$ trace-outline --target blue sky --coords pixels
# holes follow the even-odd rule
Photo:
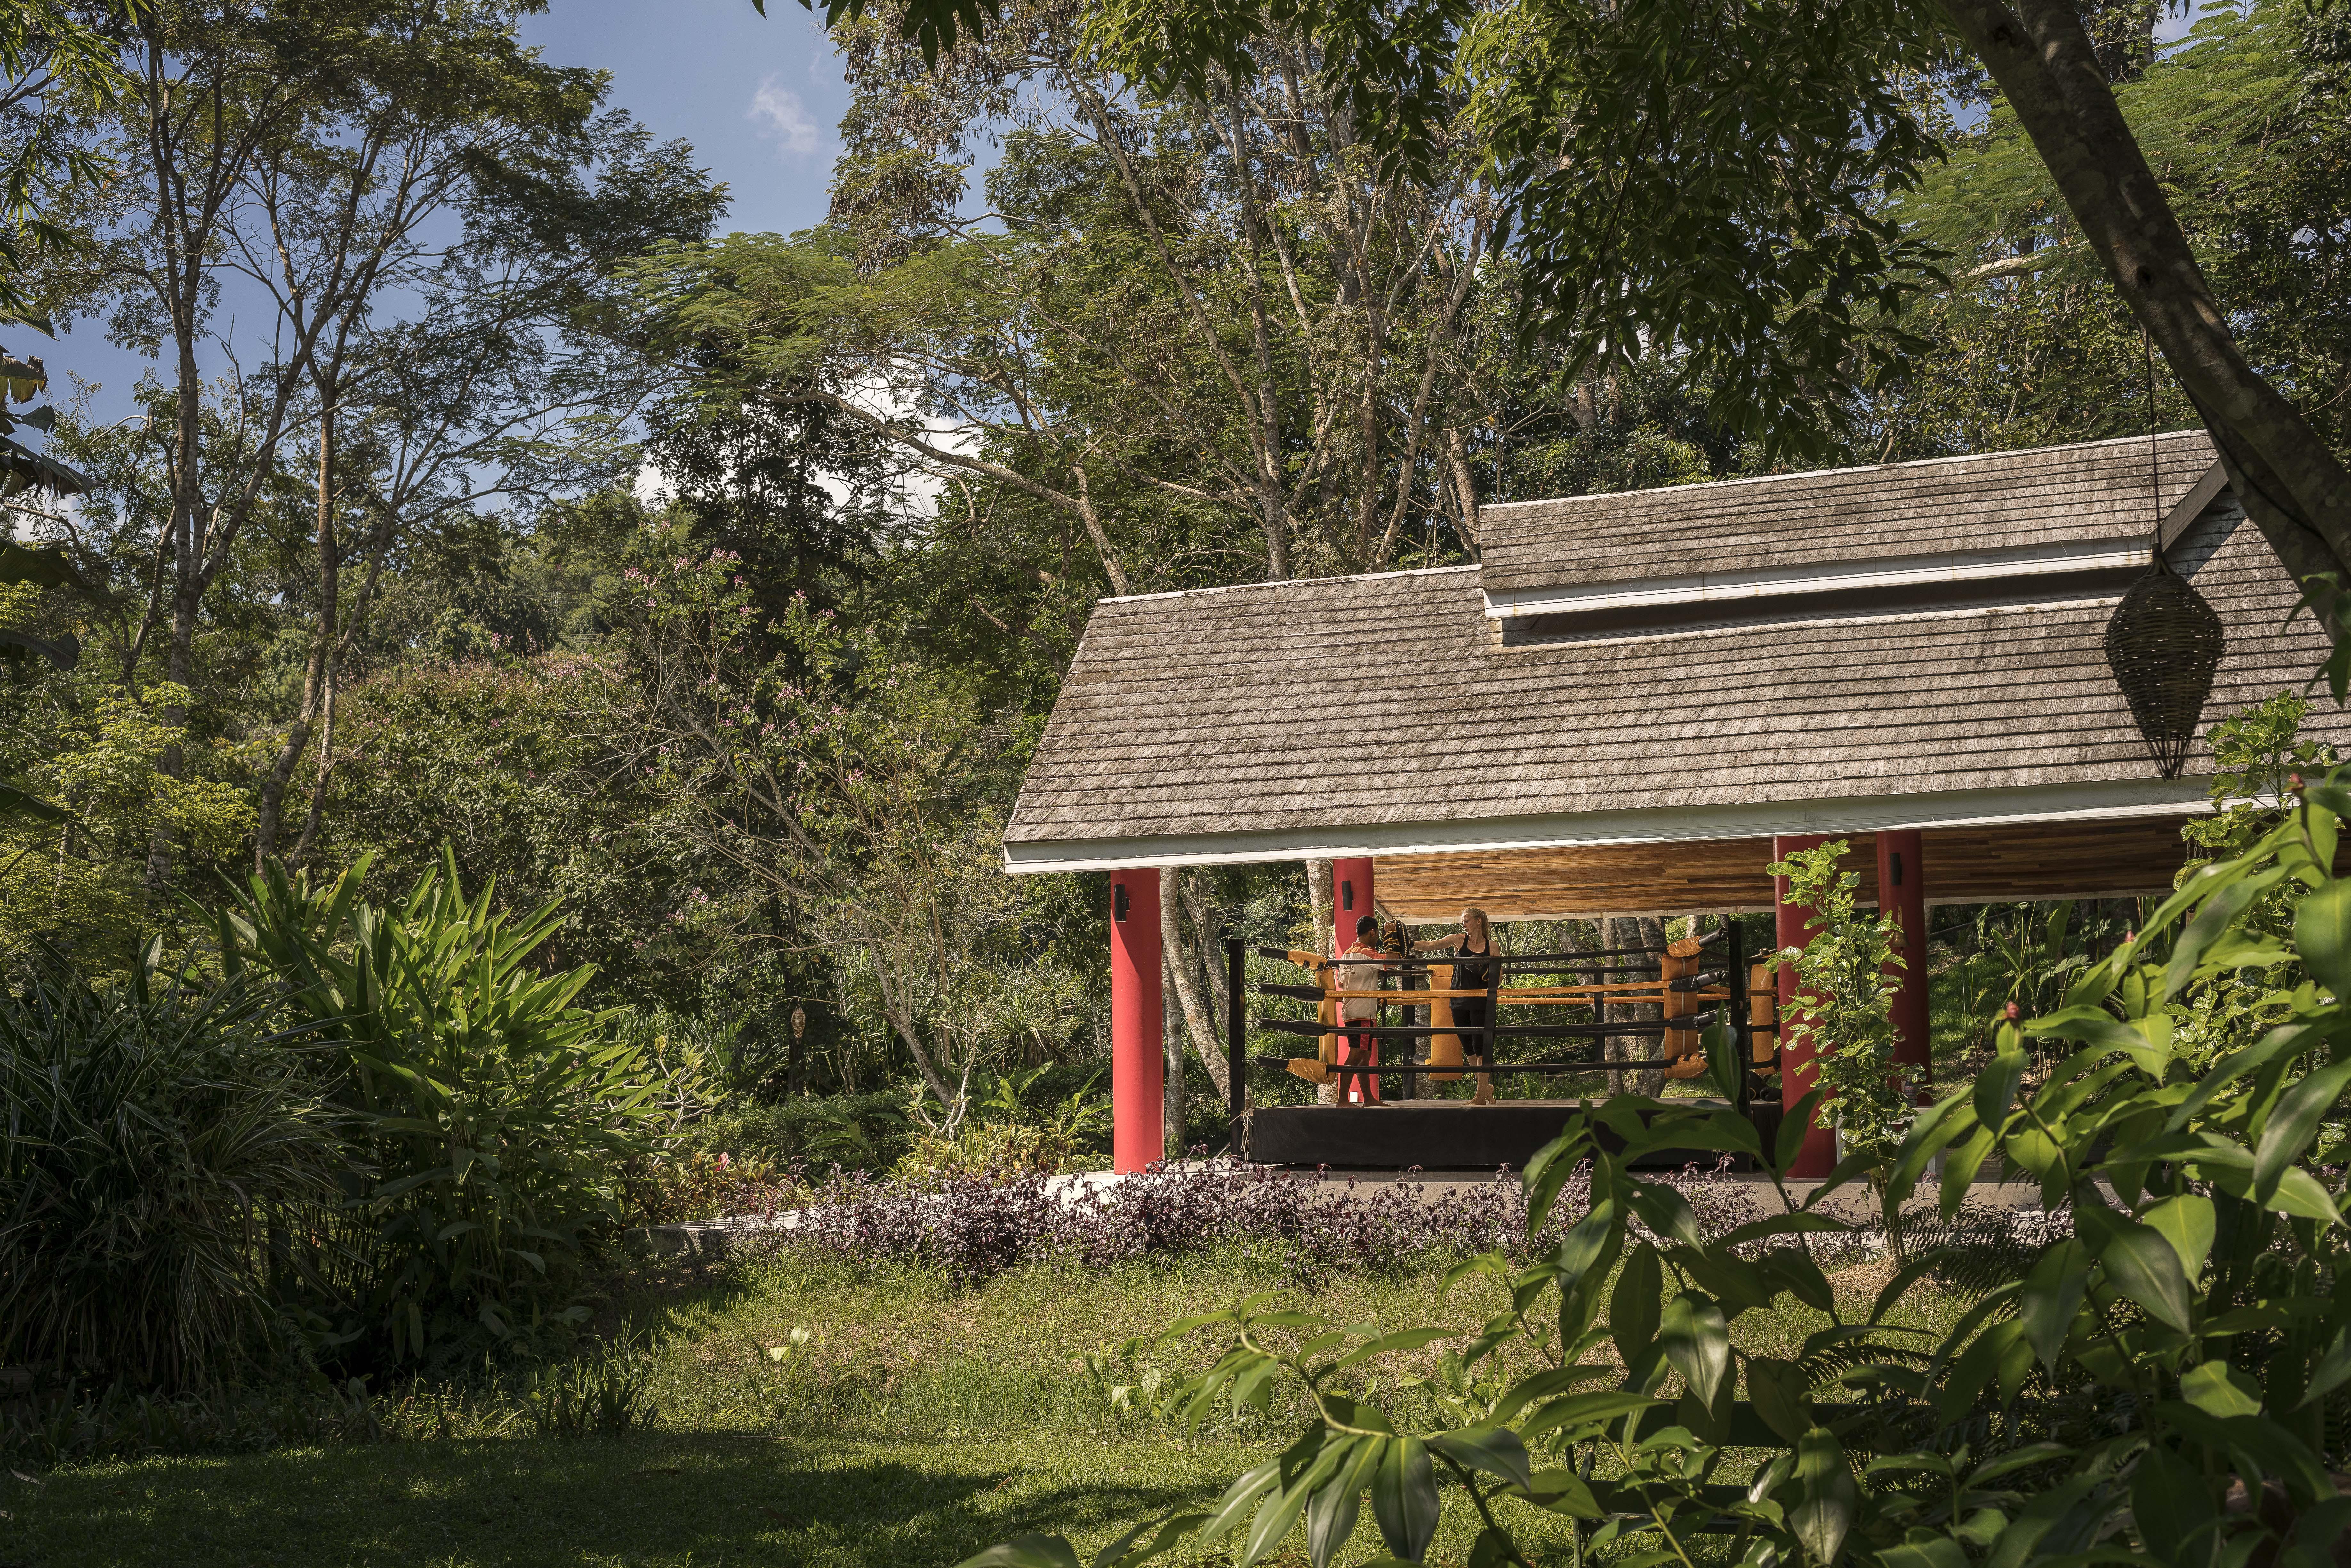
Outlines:
[[[698,163],[728,186],[732,208],[721,229],[791,232],[822,221],[838,141],[833,130],[849,100],[839,61],[816,19],[793,0],[769,0],[769,15],[762,19],[748,0],[552,0],[547,14],[527,19],[523,35],[555,64],[597,67],[613,73],[608,104],[628,110],[663,140],[683,138],[693,144]],[[101,324],[84,320],[54,342],[21,329],[0,340],[12,351],[42,355],[62,396],[69,396],[64,371],[102,384],[91,408],[101,419],[120,418],[132,412],[129,393],[149,361],[105,342]],[[256,361],[248,333],[267,328],[268,306],[257,300],[223,313],[241,316],[247,364]]]
[[[601,68],[614,74],[610,102],[629,110],[663,139],[683,137],[694,145],[703,165],[728,185],[734,203],[727,227],[789,233],[821,221],[828,199],[827,182],[839,144],[833,130],[848,103],[840,64],[817,21],[794,0],[770,0],[764,20],[747,0],[553,0],[547,14],[528,20],[523,34],[555,63]]]

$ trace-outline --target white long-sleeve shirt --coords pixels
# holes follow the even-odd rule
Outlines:
[[[1338,988],[1343,991],[1372,991],[1379,989],[1383,956],[1376,950],[1358,942],[1336,964],[1339,979]],[[1374,1023],[1377,1018],[1380,1002],[1373,997],[1343,998],[1339,1003],[1342,1023]]]

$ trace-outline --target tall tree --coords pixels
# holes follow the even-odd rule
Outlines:
[[[2196,405],[2253,517],[2290,573],[2315,587],[2331,629],[2351,559],[2351,472],[2299,406],[2250,361],[2156,170],[2117,101],[2109,67],[2128,37],[2095,37],[2072,0],[1789,0],[1729,10],[1688,0],[1626,6],[1606,0],[1327,0],[1308,14],[1323,83],[1354,112],[1395,168],[1424,169],[1443,155],[1465,115],[1492,162],[1511,240],[1548,328],[1585,349],[1635,337],[1683,345],[1708,376],[1723,423],[1789,451],[1819,453],[1834,443],[1817,419],[1910,348],[1872,325],[1935,285],[1935,252],[1883,210],[1886,195],[1916,185],[1939,150],[1911,87],[1955,46],[1988,74],[2029,140],[2087,249]],[[1219,78],[1255,74],[1262,45],[1293,26],[1253,0],[1116,0],[1095,22],[1113,57],[1147,88],[1214,102]],[[987,20],[970,0],[915,0],[901,29],[932,51]]]
[[[408,1],[228,0],[160,6],[142,16],[131,47],[141,79],[118,117],[91,119],[84,135],[124,171],[106,194],[70,212],[88,239],[75,267],[52,268],[48,287],[68,309],[106,314],[112,335],[159,358],[162,375],[149,392],[150,433],[167,504],[154,555],[164,575],[129,644],[132,684],[139,658],[158,643],[167,691],[191,690],[206,601],[298,460],[311,491],[308,584],[294,591],[312,618],[301,694],[263,780],[256,852],[280,848],[285,793],[322,720],[330,727],[337,662],[400,531],[486,497],[545,481],[555,427],[586,380],[557,347],[594,294],[587,282],[619,254],[705,231],[720,198],[673,150],[653,150],[625,118],[596,114],[603,77],[547,64],[516,35],[528,0]],[[227,340],[221,301],[258,290],[274,305],[275,321],[259,340]],[[201,352],[216,344],[229,360],[221,421],[208,422]],[[591,428],[589,480],[601,480],[624,460],[623,445]],[[148,860],[151,886],[167,879],[172,847],[160,832]],[[359,567],[356,601],[344,602],[344,578]],[[167,775],[182,766],[176,745],[162,759]],[[601,186],[580,172],[601,165]]]
[[[1385,566],[1426,511],[1452,504],[1445,429],[1461,408],[1460,340],[1493,206],[1466,145],[1405,179],[1390,175],[1295,38],[1268,38],[1256,73],[1222,78],[1211,99],[1135,99],[1083,37],[1075,7],[1041,2],[1014,7],[986,41],[965,40],[928,70],[881,17],[846,35],[854,99],[836,183],[833,233],[790,243],[740,236],[709,251],[666,257],[646,276],[650,296],[690,331],[716,335],[765,378],[764,395],[825,400],[933,472],[1025,497],[1081,528],[1114,593],[1142,583],[1129,559],[1183,518],[1230,518],[1271,575]],[[1000,137],[1004,154],[986,181],[992,225],[960,216],[973,148]]]

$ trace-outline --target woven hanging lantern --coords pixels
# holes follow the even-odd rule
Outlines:
[[[2221,619],[2189,582],[2171,569],[2158,544],[2150,569],[2130,587],[2105,626],[2105,654],[2146,744],[2166,779],[2178,778],[2197,732],[2224,647]]]

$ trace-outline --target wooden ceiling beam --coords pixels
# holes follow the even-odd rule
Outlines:
[[[1772,907],[1771,840],[1748,839],[1594,847],[1382,857],[1375,862],[1374,883],[1381,909],[1412,924],[1450,923],[1466,904],[1482,907],[1495,921],[1768,910]],[[2169,892],[2187,852],[2179,833],[2184,816],[1928,830],[1923,836],[1921,874],[1928,904],[2158,894]],[[1875,835],[1857,834],[1844,863],[1861,875],[1860,900],[1876,904]]]

